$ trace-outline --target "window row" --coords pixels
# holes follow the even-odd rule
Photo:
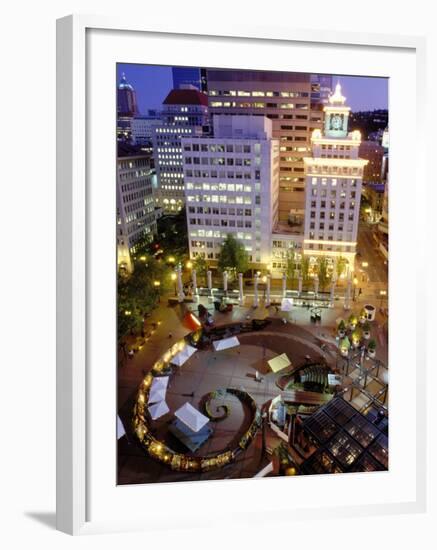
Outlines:
[[[342,212],[338,213],[338,217],[336,214],[337,213],[333,211],[329,212],[329,215],[323,211],[322,211],[318,214],[319,219],[324,219],[335,220],[344,221],[345,219],[345,214]],[[350,221],[354,221],[354,213],[352,212],[347,215],[347,219]],[[310,217],[311,219],[315,219],[317,217],[316,213],[313,209],[310,213]]]
[[[335,229],[335,225],[337,224],[331,223],[327,224],[327,225],[323,222],[318,223],[320,224],[315,224],[315,222],[311,222],[310,225],[310,229],[313,230],[319,230],[324,231],[327,226],[328,231],[334,231]],[[349,233],[353,231],[353,224],[348,224],[346,227],[342,224],[338,224],[337,227],[336,231],[342,232],[346,229]]]
[[[184,162],[185,164],[204,165],[216,165],[225,166],[223,165],[232,166],[252,166],[252,158],[240,158],[208,157],[185,157]],[[255,164],[259,165],[261,161],[260,157],[255,157]]]
[[[351,191],[348,193],[344,186],[340,188],[342,189],[339,193],[339,190],[335,188],[331,188],[329,191],[329,197],[335,199],[339,198],[344,199],[350,198],[351,199],[356,199],[356,191]],[[328,189],[321,189],[313,188],[311,191],[311,196],[316,197],[320,197],[324,198],[328,197]]]
[[[187,178],[218,178],[216,177],[231,179],[242,179],[249,180],[254,179],[258,181],[260,180],[260,171],[256,169],[253,175],[249,172],[238,172],[228,171],[226,172],[222,171],[218,172],[215,170],[207,171],[191,170],[187,169],[185,172]]]
[[[249,91],[245,90],[209,90],[208,94],[213,97],[217,96],[246,97],[266,97],[305,98],[309,97],[309,93],[304,91],[271,91],[253,90]]]
[[[200,214],[209,214],[218,215],[220,214],[225,215],[248,216],[252,216],[252,209],[230,208],[220,208],[201,206],[195,207],[191,206],[187,208],[190,215],[195,213]]]
[[[219,153],[251,153],[251,145],[245,144],[219,144],[215,143],[211,144],[201,143],[203,144],[193,143],[185,143],[183,147],[185,151]],[[254,144],[254,152],[259,154],[260,148],[260,144]]]
[[[252,204],[252,200],[250,196],[238,196],[216,195],[187,195],[187,202],[208,202],[217,203],[240,204]],[[260,203],[260,201],[256,201],[256,205]]]
[[[252,222],[248,220],[245,221],[241,220],[214,219],[214,220],[209,219],[193,218],[189,218],[189,225],[211,226],[234,227],[244,228],[242,227],[248,228],[252,228]]]
[[[191,182],[185,184],[185,188],[188,190],[204,190],[217,191],[240,192],[253,192],[254,188],[252,185],[243,184],[225,183],[212,183],[214,184],[206,183],[189,183]],[[260,189],[260,184],[255,184],[255,191]]]

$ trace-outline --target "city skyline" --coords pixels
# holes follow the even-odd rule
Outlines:
[[[141,114],[147,114],[147,109],[157,109],[161,108],[162,103],[168,93],[173,87],[172,66],[158,66],[138,64],[120,63],[117,66],[117,84],[124,72],[128,81],[133,86],[136,92],[139,110]],[[339,80],[353,112],[368,111],[379,109],[388,109],[388,79],[383,77],[361,76],[333,75],[333,82],[334,86]]]

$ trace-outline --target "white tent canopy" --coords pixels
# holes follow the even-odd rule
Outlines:
[[[175,413],[176,417],[193,431],[197,432],[204,426],[209,422],[209,419],[192,406],[190,403],[186,402],[185,404],[178,409]]]
[[[282,354],[277,356],[268,361],[268,363],[271,369],[274,373],[278,372],[286,368],[291,365],[291,363],[288,357],[285,353]]]
[[[283,298],[281,304],[281,311],[288,312],[292,311],[293,301],[293,299],[291,298]]]
[[[152,387],[149,394],[148,404],[155,403],[165,400],[166,390],[166,388],[159,387],[155,388]]]
[[[171,363],[176,364],[174,365],[182,366],[197,350],[197,349],[187,344],[184,348],[171,359]]]
[[[149,412],[153,420],[155,420],[159,418],[169,412],[169,408],[164,400],[154,404],[150,406],[149,407]]]
[[[163,389],[167,389],[169,381],[169,376],[162,376],[158,377],[154,377],[152,383],[151,388],[152,390],[161,388]]]
[[[117,439],[121,439],[126,433],[124,426],[119,416],[117,414]]]
[[[216,351],[224,350],[230,348],[235,347],[240,345],[240,343],[237,337],[234,336],[232,337],[216,341],[213,342],[213,345]]]

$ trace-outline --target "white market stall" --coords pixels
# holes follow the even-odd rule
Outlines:
[[[154,387],[152,387],[149,394],[148,404],[160,402],[165,400],[166,392],[166,388],[158,387],[152,388]]]
[[[189,345],[187,345],[171,359],[171,363],[178,366],[182,366],[197,350],[197,349]]]
[[[234,337],[231,337],[213,342],[214,350],[219,351],[227,349],[241,345],[237,337],[233,336]]]
[[[293,303],[293,299],[291,298],[283,298],[281,304],[281,311],[288,312],[292,311]]]
[[[169,376],[161,376],[159,377],[154,377],[152,382],[151,389],[152,390],[156,390],[161,388],[166,390],[168,386],[169,380]]]
[[[121,439],[126,433],[124,426],[119,416],[117,414],[117,439]]]
[[[291,362],[288,357],[285,353],[282,354],[277,356],[269,360],[268,363],[271,370],[275,373],[279,372],[284,369],[291,365]]]
[[[153,420],[155,420],[159,418],[169,412],[169,408],[165,401],[161,401],[159,402],[149,406],[149,412]]]
[[[175,412],[175,416],[184,424],[194,432],[198,432],[204,426],[209,422],[209,419],[192,406],[191,404],[187,402],[183,405]]]

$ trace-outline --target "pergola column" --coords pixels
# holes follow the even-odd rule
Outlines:
[[[271,283],[271,279],[270,275],[267,275],[267,279],[266,284],[267,284],[266,293],[266,299],[265,304],[267,307],[270,306],[270,299]]]
[[[258,284],[259,278],[257,274],[256,274],[254,278],[254,294],[253,307],[258,307],[259,300],[258,297]]]
[[[207,284],[210,295],[212,296],[212,273],[209,269],[207,272]]]
[[[182,269],[181,265],[179,265],[176,270],[177,278],[178,298],[178,302],[183,302],[185,297],[184,291],[183,290],[182,273]]]
[[[243,285],[243,274],[241,273],[238,274],[239,288],[239,302],[240,306],[243,306],[244,302]]]

